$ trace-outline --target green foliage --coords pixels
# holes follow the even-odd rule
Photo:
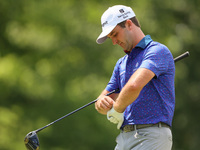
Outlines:
[[[188,50],[192,53],[190,57],[176,64],[176,107],[172,131],[173,131],[174,142],[173,149],[195,150],[199,148],[200,132],[199,127],[200,123],[198,114],[200,110],[199,93],[200,85],[199,81],[200,71],[198,68],[200,64],[199,60],[200,22],[199,18],[200,8],[199,10],[200,1],[194,0],[178,0],[174,1],[146,0],[135,1],[103,0],[99,1],[95,0],[68,1],[64,0],[1,0],[0,3],[0,108],[0,149],[4,150],[25,149],[23,141],[26,134],[49,123],[83,105],[95,99],[98,95],[105,87],[111,75],[114,66],[117,60],[124,55],[123,51],[118,47],[113,45],[109,40],[102,45],[97,45],[95,41],[101,31],[100,18],[103,12],[110,6],[118,4],[122,4],[131,6],[139,19],[145,34],[150,34],[154,40],[161,42],[169,47],[175,57]],[[91,106],[61,121],[39,133],[40,142],[42,150],[70,150],[74,149],[83,150],[92,150],[113,149],[115,145],[115,138],[118,133],[116,126],[106,121],[106,117],[101,115],[96,112],[93,106]]]

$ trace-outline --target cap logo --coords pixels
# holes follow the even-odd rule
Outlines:
[[[121,9],[118,11],[122,14],[116,17],[120,18],[123,17],[124,19],[127,18],[129,13],[132,13],[130,11],[126,12],[123,10],[125,9]]]
[[[108,21],[105,21],[102,25],[103,28],[107,23],[108,25]]]
[[[120,13],[124,13],[124,10],[122,9],[119,10]]]

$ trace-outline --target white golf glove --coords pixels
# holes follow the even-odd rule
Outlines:
[[[113,108],[107,112],[107,119],[111,122],[115,124],[119,124],[117,125],[117,129],[121,129],[120,128],[124,120],[124,113],[120,113],[114,110],[116,109]]]

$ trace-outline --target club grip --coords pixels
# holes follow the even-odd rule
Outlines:
[[[186,52],[175,58],[174,57],[174,62],[176,62],[184,58],[189,56],[189,54],[190,56],[189,51]]]
[[[112,91],[105,95],[108,96],[114,93],[119,92],[119,88],[116,89]]]

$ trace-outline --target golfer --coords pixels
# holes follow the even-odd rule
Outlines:
[[[164,45],[151,39],[150,35],[145,35],[141,29],[140,25],[133,10],[129,7],[121,5],[117,5],[107,9],[103,14],[101,18],[102,32],[97,39],[97,43],[101,44],[108,38],[112,41],[113,45],[119,45],[124,51],[126,55],[118,60],[115,66],[109,82],[106,87],[99,96],[99,100],[95,104],[95,108],[99,113],[107,115],[107,119],[112,123],[117,124],[117,128],[121,130],[116,140],[117,144],[114,150],[170,150],[172,147],[172,136],[171,129],[175,105],[175,90],[174,85],[175,69],[173,57],[169,49]],[[105,96],[106,94],[115,89],[119,89],[120,92],[113,94],[109,96]]]

